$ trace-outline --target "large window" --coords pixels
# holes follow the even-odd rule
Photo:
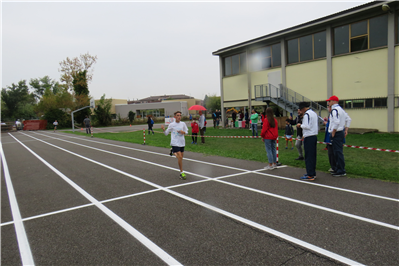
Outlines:
[[[257,71],[270,68],[272,67],[276,67],[281,65],[281,47],[279,43],[277,44],[256,49],[251,52],[251,59],[252,71]]]
[[[229,76],[234,75],[241,74],[246,72],[246,54],[244,53],[240,53],[242,54],[239,54],[224,58],[224,76]]]
[[[334,54],[336,55],[365,50],[388,45],[387,44],[388,26],[388,16],[386,15],[381,16],[334,28]]]
[[[305,36],[287,41],[287,46],[288,64],[312,60],[320,58],[326,57],[326,32],[324,31],[314,34]]]

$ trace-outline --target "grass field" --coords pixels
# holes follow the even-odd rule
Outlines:
[[[391,181],[399,183],[399,153],[395,153],[360,149],[344,147],[344,153],[346,165],[347,176],[351,178],[362,177]],[[205,138],[205,144],[199,144],[195,145],[191,144],[191,137],[186,137],[186,151],[197,152],[206,155],[213,155],[262,162],[266,165],[267,159],[265,147],[261,139],[239,139],[217,138]],[[395,150],[399,150],[399,135],[386,133],[369,133],[364,135],[356,134],[349,134],[346,139],[346,144],[351,145]],[[279,162],[286,165],[305,168],[305,162],[293,160],[299,156],[296,149],[291,150],[289,145],[289,149],[285,150],[285,139],[279,139]],[[142,144],[143,142],[143,131],[123,133],[97,133],[93,137]],[[166,138],[160,129],[155,129],[155,135],[149,135],[146,130],[146,145],[169,148],[170,146],[170,135]],[[221,129],[207,128],[206,136],[248,136],[252,135],[251,131],[247,129]],[[330,167],[328,160],[328,156],[327,151],[323,150],[325,144],[318,144],[317,149],[317,171],[327,172]],[[324,141],[324,132],[320,132],[318,136],[319,141]],[[279,135],[283,137],[284,131],[279,131]],[[72,134],[83,135],[87,134],[76,132]]]

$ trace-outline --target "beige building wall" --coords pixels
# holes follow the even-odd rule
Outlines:
[[[387,49],[381,49],[373,51],[369,51],[336,57],[332,59],[333,81],[333,94],[338,96],[341,99],[371,98],[387,96],[387,73],[388,69],[387,54]]]
[[[234,77],[223,78],[223,89],[224,101],[238,101],[246,99],[248,99],[248,86],[247,75],[245,74],[246,75],[242,75],[232,76]]]
[[[290,89],[308,98],[313,101],[323,101],[327,99],[327,60],[318,60],[315,61],[299,64],[288,66],[286,68],[286,86]]]
[[[399,132],[399,108],[395,108],[394,117],[395,115],[395,121],[394,130],[395,132]]]
[[[120,104],[127,104],[127,99],[112,99],[111,105],[112,104],[110,112],[112,114],[116,114],[116,112],[115,105]],[[97,99],[96,101],[95,99],[95,105],[97,105],[100,100],[101,99]],[[92,107],[91,110],[92,114],[94,114],[94,110]],[[109,99],[104,99],[107,100]]]
[[[350,128],[362,128],[377,129],[381,132],[387,132],[387,109],[383,108],[379,109],[345,109],[351,119],[351,123]],[[395,113],[398,114],[398,112]]]
[[[177,99],[175,100],[162,100],[162,102],[187,102],[187,106],[188,110],[191,106],[196,105],[201,105],[201,100],[199,99]],[[193,115],[198,113],[198,111],[191,111],[189,110],[188,113]]]
[[[268,78],[268,73],[273,72],[280,71],[281,73],[281,68],[274,68],[272,69],[264,70],[251,73],[251,93],[253,100],[255,97],[255,86],[269,83]]]

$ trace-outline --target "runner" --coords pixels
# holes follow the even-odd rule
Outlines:
[[[54,129],[54,133],[56,131],[58,124],[57,120],[56,119],[54,123],[53,121]]]
[[[184,152],[185,144],[185,140],[184,135],[188,133],[188,129],[185,123],[184,122],[180,122],[181,120],[181,111],[176,111],[174,114],[175,121],[169,124],[168,129],[167,127],[166,131],[164,125],[160,125],[166,137],[171,131],[171,139],[172,153],[175,154],[176,158],[178,159],[178,163],[180,170],[180,178],[185,180],[186,179],[186,175],[183,171],[183,161],[182,163]]]

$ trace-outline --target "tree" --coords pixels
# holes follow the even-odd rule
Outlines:
[[[131,124],[134,120],[135,116],[136,113],[131,110],[130,110],[128,114],[128,117]]]
[[[98,125],[106,126],[111,124],[112,120],[110,111],[112,106],[112,98],[110,99],[105,99],[105,93],[98,102],[97,105],[97,106],[94,110],[95,116],[95,120],[100,124]]]
[[[73,89],[75,93],[75,109],[78,109],[84,107],[89,106],[90,102],[89,91],[87,81],[87,70],[82,70],[84,71],[80,71],[73,74]],[[77,113],[76,113],[75,117],[76,121],[81,122],[83,122],[84,118],[91,115],[91,110],[89,108],[81,110]]]
[[[46,89],[50,89],[55,94],[61,89],[60,86],[61,86],[58,81],[52,80],[49,76],[45,76],[42,78],[31,79],[29,83],[33,89],[35,97],[39,100],[43,95]]]
[[[79,56],[81,57],[76,57],[71,59],[67,57],[67,58],[59,63],[61,68],[60,67],[59,72],[63,73],[61,76],[61,81],[66,83],[68,87],[71,91],[77,83],[83,83],[80,85],[86,86],[91,82],[93,75],[93,71],[94,71],[93,67],[97,60],[97,56],[92,56],[88,53],[84,54]],[[85,71],[85,79],[77,79],[78,76]],[[75,84],[73,83],[75,79]]]
[[[21,80],[16,84],[12,83],[12,85],[6,88],[2,88],[1,95],[2,106],[1,107],[2,115],[2,119],[7,119],[14,120],[20,118],[29,119],[35,116],[32,108],[35,102],[34,95],[29,93],[28,87],[26,84],[26,80]]]
[[[211,110],[213,111],[217,109],[220,110],[221,108],[221,98],[220,96],[216,96],[216,94],[208,96],[206,95],[204,100],[204,104],[207,109],[207,110]]]

